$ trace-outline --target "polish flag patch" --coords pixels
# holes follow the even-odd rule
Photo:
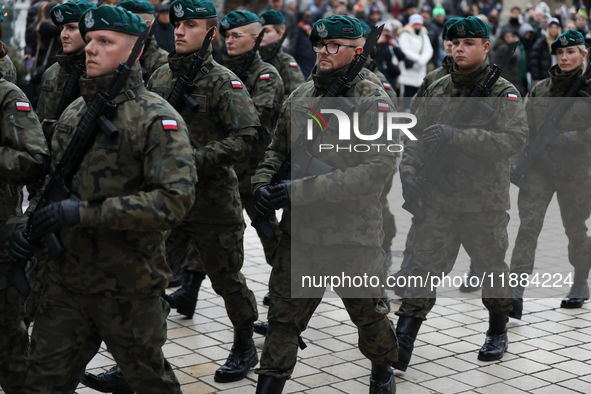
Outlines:
[[[390,109],[389,105],[385,103],[378,103],[378,110],[381,111],[389,111]]]
[[[390,90],[392,88],[390,84],[388,83],[383,83],[383,87],[386,89]]]
[[[291,67],[298,67],[298,64],[295,62],[290,62],[289,65]]]
[[[178,130],[178,125],[176,121],[174,120],[162,120],[163,129],[166,130],[170,130],[174,131]]]
[[[30,103],[26,102],[16,102],[16,108],[18,111],[22,111],[29,112],[31,111]]]
[[[270,79],[270,74],[264,74],[260,76],[260,80],[266,80]]]
[[[518,101],[518,96],[514,94],[508,94],[508,99],[512,101]]]
[[[233,88],[237,88],[241,89],[243,86],[241,82],[239,81],[232,81],[232,86]]]

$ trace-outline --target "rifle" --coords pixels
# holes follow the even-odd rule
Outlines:
[[[453,148],[447,144],[443,144],[439,142],[427,160],[421,166],[418,177],[419,182],[425,187],[435,180],[445,196],[449,196],[456,191],[447,181],[443,172],[444,168],[448,166],[455,166],[460,168],[465,171],[473,173],[475,170],[476,161]],[[498,79],[511,58],[519,42],[517,41],[510,45],[500,64],[496,64],[491,67],[487,78],[483,84],[475,84],[471,90],[469,95],[463,102],[450,124],[453,128],[460,120],[467,119],[475,113],[475,111],[482,110],[489,116],[495,111],[491,106],[475,98],[489,96],[490,90]],[[412,214],[418,221],[422,221],[426,217],[423,211],[417,200],[405,200],[403,208]]]
[[[258,51],[261,42],[264,36],[265,32],[264,30],[261,30],[254,45],[252,49],[248,51],[243,64],[235,73],[239,78],[241,80],[244,82],[248,76],[250,68]]]
[[[292,27],[290,26],[289,28],[285,30],[283,35],[282,38],[275,43],[273,48],[269,55],[265,56],[262,60],[264,61],[262,62],[268,62],[277,56],[278,53],[281,49],[284,42],[287,37],[289,32],[290,32]]]
[[[61,160],[56,163],[55,170],[43,192],[34,212],[29,216],[24,233],[25,237],[29,243],[38,244],[39,238],[33,227],[33,218],[38,211],[50,204],[70,198],[78,198],[71,190],[71,182],[85,156],[94,143],[100,131],[104,132],[109,138],[119,131],[104,114],[110,114],[116,109],[117,105],[114,101],[125,83],[148,35],[148,28],[138,38],[126,63],[120,63],[112,82],[107,92],[98,92],[93,99],[81,120]],[[27,261],[21,261],[11,265],[5,276],[14,286],[25,300],[28,296],[31,290],[26,278],[24,270]],[[49,251],[50,257],[55,259],[64,253],[64,248],[57,234],[49,234],[46,239]]]
[[[78,80],[86,70],[85,68],[85,64],[81,63],[75,63],[72,71],[69,76],[59,103],[55,113],[53,119],[57,120],[61,115],[68,105],[72,103],[74,99],[79,95],[79,89]]]
[[[310,142],[306,142],[305,132],[301,132],[292,146],[291,150],[276,173],[272,177],[270,183],[271,186],[292,178],[292,172],[295,179],[308,175],[322,175],[335,170],[332,166],[326,164],[315,158],[308,150],[308,144],[313,144],[315,139]],[[329,107],[332,101],[330,98],[341,97],[345,92],[351,88],[351,84],[363,68],[371,52],[375,46],[383,30],[383,25],[374,29],[368,36],[362,52],[357,54],[350,64],[344,76],[335,77],[328,89],[322,96],[323,99],[319,106],[318,110]],[[267,217],[263,218],[257,215],[251,224],[256,229],[269,239],[273,239],[275,235],[270,225]],[[348,113],[354,109],[353,105],[349,103],[350,107]]]
[[[201,69],[204,60],[212,40],[215,30],[212,26],[205,37],[201,49],[192,56],[190,67],[186,75],[183,75],[178,78],[167,100],[179,113],[183,106],[185,105],[192,111],[196,111],[198,104],[187,92],[194,87],[194,80]]]
[[[527,146],[522,156],[518,159],[517,164],[511,167],[511,183],[516,185],[526,193],[529,189],[524,176],[531,165],[536,158],[542,159],[547,168],[551,170],[555,168],[556,164],[550,159],[547,150],[557,139],[561,133],[556,127],[565,113],[567,108],[571,106],[574,100],[578,97],[591,97],[589,94],[581,89],[591,77],[591,67],[587,67],[586,71],[572,82],[568,89],[563,92],[562,99],[553,108],[548,117],[542,126],[538,134]]]
[[[148,38],[147,36],[146,41],[144,45],[142,55],[140,58],[140,63],[142,70],[142,75],[143,79],[147,82],[146,77],[148,77],[148,71],[144,69],[143,64],[142,64],[148,56],[147,51],[154,33],[155,31],[156,26],[158,23],[158,18],[154,18],[149,29]]]

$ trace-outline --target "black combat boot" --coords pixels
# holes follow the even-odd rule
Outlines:
[[[217,382],[231,382],[243,379],[247,374],[250,368],[255,366],[258,362],[258,357],[256,348],[253,339],[253,326],[246,329],[234,329],[234,343],[226,363],[215,372],[214,379]]]
[[[262,322],[258,323],[255,323],[254,326],[254,332],[260,335],[265,336],[267,335],[268,329],[268,323],[266,322]]]
[[[408,253],[404,255],[403,260],[399,271],[390,276],[394,279],[389,282],[397,284],[394,288],[395,295],[403,298],[406,287],[408,287],[408,278],[412,273],[411,268],[411,264],[414,259],[414,253]],[[404,277],[406,279],[397,279],[400,277]],[[398,284],[402,285],[399,288]]]
[[[509,313],[509,317],[521,320],[522,316],[523,306],[523,301],[524,287],[518,284],[518,285],[512,288],[513,304],[513,309]]]
[[[379,364],[372,362],[372,370],[370,380],[370,387],[369,394],[396,394],[396,388],[395,379],[391,368],[389,364]]]
[[[581,308],[585,301],[589,299],[590,295],[587,279],[589,275],[589,269],[575,269],[573,284],[569,292],[566,297],[562,300],[561,304],[561,308],[566,308],[570,309],[575,308]]]
[[[258,380],[255,394],[281,394],[285,385],[287,378],[277,378],[272,376],[266,375],[258,375]]]
[[[481,348],[478,355],[478,360],[485,361],[492,361],[501,359],[504,355],[508,347],[507,326],[508,314],[504,313],[495,313],[489,312],[489,329],[486,334],[485,344]]]
[[[98,376],[87,372],[84,375],[81,380],[83,384],[90,388],[103,393],[126,394],[135,394],[124,377],[118,366],[115,366],[108,371],[100,374]]]
[[[184,275],[184,279],[183,286],[172,294],[168,295],[165,294],[161,296],[169,303],[171,308],[177,309],[177,312],[189,318],[193,317],[196,308],[197,298],[201,283],[205,279],[205,275],[201,273],[186,271]]]
[[[467,277],[460,287],[459,291],[465,293],[470,292],[474,292],[480,289],[482,285],[481,278],[477,275],[472,262],[471,262],[469,270],[467,274]]]
[[[396,329],[396,334],[399,345],[399,350],[398,361],[393,366],[394,368],[402,371],[406,371],[411,358],[415,340],[417,336],[423,321],[422,319],[418,318],[403,316],[399,316]]]
[[[390,313],[391,309],[390,303],[390,299],[385,290],[385,288],[383,288],[382,291],[382,295],[381,300],[385,305],[387,308],[387,312]]]
[[[269,306],[270,304],[270,300],[271,298],[270,293],[267,293],[263,298],[262,303],[264,304],[262,305]]]
[[[178,264],[177,265],[173,271],[172,276],[172,277],[169,283],[168,288],[178,287],[182,285],[183,283],[183,266],[184,264],[182,262]]]

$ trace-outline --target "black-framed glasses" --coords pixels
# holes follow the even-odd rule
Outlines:
[[[357,46],[340,44],[332,42],[326,43],[318,41],[312,43],[312,47],[314,51],[314,52],[319,53],[322,51],[323,47],[326,47],[326,51],[330,54],[334,54],[333,55],[338,53],[340,47],[344,47],[357,48]]]

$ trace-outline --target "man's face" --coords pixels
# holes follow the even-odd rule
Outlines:
[[[512,9],[510,13],[510,17],[513,18],[518,19],[520,15],[520,13],[519,9]]]
[[[284,2],[284,0],[269,0],[269,4],[271,9],[278,11],[279,11],[282,9]]]
[[[63,48],[63,52],[66,54],[74,54],[78,53],[83,50],[86,45],[82,38],[78,29],[78,22],[70,22],[72,23],[67,23],[61,26],[61,32],[60,36]]]
[[[133,38],[138,38],[124,33],[107,30],[89,31],[86,35],[87,44],[85,48],[86,54],[86,61],[87,75],[90,77],[97,77],[114,73],[120,62],[126,62],[133,47]]]
[[[585,28],[586,24],[586,18],[583,16],[577,16],[576,21],[576,23],[577,27],[582,29]]]
[[[254,47],[257,35],[252,33],[252,29],[250,25],[247,25],[228,30],[225,34],[226,38],[226,43],[228,55],[232,56],[236,56],[241,55],[247,52]]]
[[[364,49],[360,46],[356,46],[355,48],[340,46],[336,54],[329,54],[325,45],[320,52],[316,53],[317,57],[318,73],[322,75],[324,74],[328,74],[343,67],[352,61],[356,53],[361,53]],[[352,40],[342,39],[330,39],[326,40],[318,40],[326,44],[330,43],[334,43],[342,45],[353,45]]]
[[[168,11],[162,11],[157,14],[158,16],[158,20],[160,24],[168,25],[170,22],[169,15]]]
[[[452,52],[455,64],[456,63],[460,71],[466,73],[474,71],[482,65],[490,48],[490,42],[483,43],[483,40],[479,38],[454,38],[452,41]]]
[[[548,26],[548,33],[550,36],[551,37],[558,37],[559,31],[560,31],[558,25],[553,23]]]
[[[445,39],[444,40],[444,48],[446,55],[447,56],[452,57],[453,55],[452,50],[453,42],[449,40]]]
[[[195,52],[201,49],[205,36],[208,32],[206,19],[188,19],[175,22],[175,28],[174,32],[175,36],[175,48],[178,54],[183,55],[187,55]]]
[[[542,14],[543,16],[543,11],[539,10],[536,10],[534,13],[534,20],[539,23],[541,20]]]
[[[285,32],[279,32],[272,26],[274,25],[267,25],[263,27],[264,33],[265,31],[263,38],[261,42],[261,47],[263,47],[271,44],[281,39],[284,33]]]
[[[503,35],[503,40],[507,43],[512,43],[514,41],[514,37],[513,33],[509,32],[508,32]]]
[[[381,14],[378,12],[372,12],[369,17],[369,18],[374,24],[380,21],[382,18]]]

